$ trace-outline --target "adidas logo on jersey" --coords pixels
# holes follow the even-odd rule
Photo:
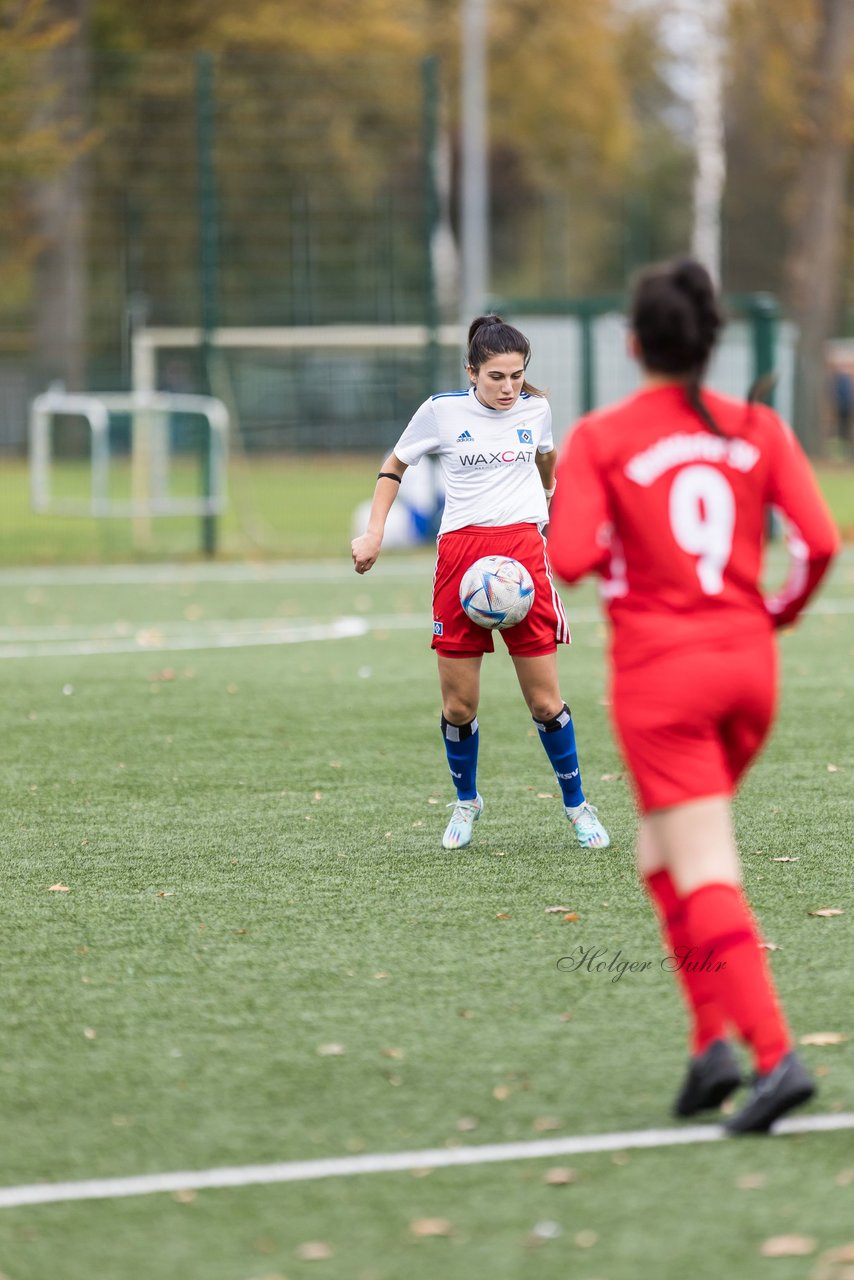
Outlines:
[[[457,438],[457,442],[472,442],[473,438],[468,430],[464,430]]]

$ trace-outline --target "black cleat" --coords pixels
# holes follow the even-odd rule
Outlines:
[[[767,1132],[775,1121],[793,1108],[806,1102],[813,1096],[816,1090],[814,1082],[794,1050],[786,1054],[772,1071],[755,1077],[750,1097],[744,1107],[724,1124],[726,1131],[731,1134]]]
[[[673,1108],[674,1115],[682,1117],[691,1116],[702,1110],[715,1109],[743,1082],[738,1062],[728,1042],[722,1038],[712,1042],[704,1052],[691,1059],[687,1075]]]

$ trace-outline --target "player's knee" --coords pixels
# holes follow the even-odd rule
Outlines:
[[[534,694],[528,700],[528,706],[533,719],[546,725],[559,717],[565,706],[562,700],[549,695],[544,696]]]
[[[443,715],[450,724],[457,726],[467,724],[475,718],[477,711],[477,704],[476,700],[460,695],[455,694],[450,696],[446,696],[443,702]]]

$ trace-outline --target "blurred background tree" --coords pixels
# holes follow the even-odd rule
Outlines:
[[[208,92],[217,185],[218,296],[223,324],[285,324],[421,316],[424,290],[422,88],[418,63],[429,53],[440,57],[442,154],[448,189],[446,231],[454,231],[459,170],[459,0],[215,0],[0,0],[0,229],[3,235],[0,364],[26,341],[33,346],[33,386],[60,375],[70,386],[127,379],[129,329],[134,323],[198,323],[200,301],[200,115]],[[534,297],[620,292],[633,266],[685,249],[690,240],[692,171],[691,80],[674,38],[686,0],[493,0],[489,7],[489,85],[493,292]],[[778,294],[813,335],[844,330],[852,297],[854,225],[847,213],[852,65],[849,0],[729,0],[725,105],[728,174],[723,212],[723,285],[731,292],[765,289]],[[445,287],[446,314],[454,317],[454,294]],[[210,55],[208,80],[200,73],[202,53]]]

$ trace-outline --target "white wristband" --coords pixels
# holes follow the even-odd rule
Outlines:
[[[551,499],[556,491],[556,482],[551,489],[544,489],[544,493],[547,499]]]

